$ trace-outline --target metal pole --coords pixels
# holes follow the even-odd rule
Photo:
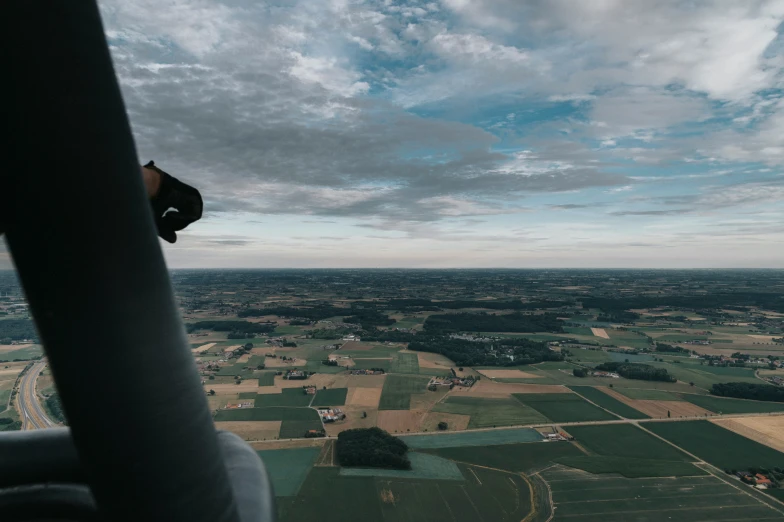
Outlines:
[[[40,2],[13,0],[3,5],[4,89],[11,88],[3,109],[11,143],[4,161],[0,193],[8,243],[47,354],[72,431],[74,443],[101,512],[108,520],[127,521],[153,520],[198,522],[237,521],[238,515],[207,404],[179,316],[141,180],[135,148],[95,2],[91,0]]]

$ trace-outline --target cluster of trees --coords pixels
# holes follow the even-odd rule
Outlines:
[[[402,440],[377,427],[362,429],[352,429],[341,432],[338,436],[336,455],[341,466],[351,466],[409,470],[412,465],[406,455],[408,447]]]
[[[418,335],[408,332],[402,332],[395,330],[374,330],[362,333],[362,341],[383,342],[394,342],[409,343],[415,341]]]
[[[692,352],[688,349],[663,343],[655,342],[655,351],[660,352],[679,353],[688,354]]]
[[[17,341],[27,339],[37,342],[38,336],[33,321],[29,319],[5,319],[0,322],[0,344],[9,344],[13,341]]]
[[[332,317],[346,315],[347,309],[345,308],[328,305],[322,305],[318,306],[299,308],[287,306],[278,306],[263,308],[247,308],[238,312],[238,317],[259,317],[273,315],[283,317],[287,317],[307,319],[311,321],[323,320]]]
[[[248,321],[224,320],[208,320],[187,324],[186,329],[188,333],[200,330],[225,331],[233,333],[251,333],[255,334],[260,333],[272,333],[277,325],[274,323],[256,323]]]
[[[497,366],[508,366],[539,363],[545,361],[558,361],[563,360],[564,356],[549,349],[546,343],[523,339],[506,339],[490,343],[470,341],[461,339],[454,339],[444,336],[421,336],[409,344],[408,350],[437,353],[445,356],[455,362],[457,366],[474,366],[478,365]]]
[[[667,372],[667,370],[662,368],[656,368],[647,364],[623,362],[606,362],[594,367],[597,370],[617,373],[624,378],[651,381],[675,382],[676,378]]]
[[[640,314],[632,312],[619,310],[605,312],[597,317],[597,321],[601,322],[616,323],[632,323],[640,318]]]
[[[363,330],[373,330],[380,326],[390,326],[396,323],[396,320],[389,317],[388,316],[373,309],[352,309],[353,315],[344,317],[344,323],[360,324]]]
[[[53,419],[59,422],[65,422],[65,416],[60,399],[59,394],[55,392],[46,399],[45,403]]]
[[[0,418],[0,431],[16,431],[21,430],[22,426],[21,421],[15,421],[10,418],[6,417],[4,418]]]
[[[329,359],[324,359],[326,360],[322,360],[322,364],[328,366],[338,366],[338,362],[337,360]]]
[[[573,375],[576,377],[583,378],[587,376],[587,371],[584,369],[580,368],[576,368],[574,369],[573,370]]]
[[[719,396],[764,401],[771,401],[784,402],[784,388],[771,385],[763,384],[740,382],[729,382],[727,383],[721,383],[713,384],[710,390],[711,394]]]
[[[607,313],[632,309],[655,308],[665,306],[682,309],[705,309],[728,308],[732,306],[754,306],[765,309],[784,313],[784,300],[780,293],[746,292],[721,293],[717,292],[711,292],[703,295],[674,295],[658,297],[644,296],[617,298],[591,297],[583,299],[583,308],[597,308]]]
[[[430,315],[424,324],[424,330],[430,333],[467,331],[474,332],[516,332],[521,333],[544,332],[563,332],[564,321],[558,319],[556,314],[525,315],[518,313],[496,315],[484,313],[475,314],[469,313],[457,313],[453,314]]]

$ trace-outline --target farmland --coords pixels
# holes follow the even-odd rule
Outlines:
[[[315,407],[318,406],[342,406],[345,404],[348,390],[348,388],[333,388],[335,389],[318,390],[316,395],[311,405]]]
[[[784,403],[767,402],[727,398],[723,398],[712,396],[684,394],[681,397],[685,400],[715,413],[735,414],[738,413],[757,413],[784,412]]]
[[[399,375],[389,375],[384,384],[379,405],[379,410],[406,410],[410,408],[411,394],[427,393],[425,387],[428,381],[427,377]]]
[[[644,520],[648,522],[663,522],[677,520],[701,521],[772,520],[781,520],[781,513],[772,509],[714,477],[709,475],[674,478],[628,478],[604,477],[564,467],[557,466],[540,474],[550,487],[555,508],[555,521],[586,522],[624,522],[632,520]]]
[[[645,423],[645,428],[660,436],[713,465],[722,469],[746,469],[750,467],[784,467],[784,454],[773,449],[753,441],[707,421],[683,421],[681,422],[655,422]]]
[[[600,420],[615,420],[617,417],[591,404],[576,394],[513,394],[513,397],[525,405],[534,409],[552,421],[559,422],[595,421]]]
[[[635,419],[650,418],[641,412],[614,398],[600,390],[594,387],[582,386],[569,386],[573,391],[599,406],[606,409],[615,414],[625,418]]]
[[[481,428],[512,425],[524,425],[548,422],[547,418],[534,409],[513,399],[464,397],[458,396],[452,396],[434,406],[433,411],[466,415],[470,415],[469,428]]]

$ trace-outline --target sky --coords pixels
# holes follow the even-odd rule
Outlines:
[[[205,217],[184,231],[175,245],[161,243],[170,267],[197,267],[511,267],[784,267],[784,1],[445,0],[429,2],[298,0],[270,3],[254,0],[104,0],[99,3],[141,162],[154,159],[159,167],[201,190],[205,201]]]

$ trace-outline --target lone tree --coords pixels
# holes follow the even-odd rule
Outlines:
[[[377,427],[363,429],[353,429],[341,432],[338,436],[336,453],[340,465],[348,467],[353,466],[411,470],[411,464],[406,455],[408,447],[402,440]]]
[[[573,375],[576,377],[586,377],[586,375],[587,375],[585,370],[581,368],[574,368],[573,371]]]
[[[448,423],[443,421],[442,421],[438,423],[438,429],[443,431],[448,429]]]

